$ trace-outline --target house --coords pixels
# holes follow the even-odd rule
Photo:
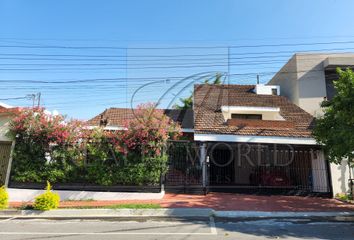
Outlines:
[[[0,103],[0,141],[11,141],[6,135],[6,134],[8,130],[9,123],[13,116],[18,112],[19,108],[15,107],[2,103]]]
[[[308,53],[302,53],[293,55],[289,60],[269,82],[270,85],[279,85],[281,89],[281,95],[287,97],[290,101],[299,106],[315,117],[321,116],[323,113],[320,106],[321,102],[325,99],[331,99],[335,93],[332,81],[339,78],[336,72],[336,67],[345,68],[354,68],[354,53],[322,53],[318,54]],[[350,171],[346,161],[344,160],[341,165],[330,164],[331,179],[333,187],[333,193],[335,194],[349,191],[348,179],[350,175],[349,172],[354,170],[352,168]]]
[[[8,177],[7,173],[9,172],[9,167],[10,169],[9,163],[12,141],[7,135],[8,130],[10,121],[19,110],[19,108],[10,106],[6,104],[2,103],[0,103],[0,187],[8,182]]]
[[[126,121],[135,118],[134,109],[128,108],[109,108],[104,111],[98,115],[88,121],[88,123],[91,127],[95,127],[99,126],[104,127],[105,130],[111,131],[120,130],[124,130]],[[193,137],[193,111],[190,109],[186,110],[168,109],[159,109],[159,111],[163,111],[168,117],[174,121],[179,123],[182,129],[183,134],[188,137]]]
[[[196,188],[215,191],[279,192],[289,194],[310,194],[314,193],[329,196],[331,192],[331,184],[328,171],[328,164],[320,148],[311,135],[314,117],[284,97],[279,95],[281,90],[279,86],[251,85],[217,85],[203,84],[194,86],[194,103],[193,110],[162,110],[175,121],[181,123],[184,134],[189,134],[190,142],[197,146],[196,155],[188,148],[175,148],[179,151],[170,153],[170,166],[165,183],[166,190],[187,189]],[[132,109],[110,108],[88,121],[91,126],[104,126],[108,130],[123,130],[125,120],[134,117]]]
[[[194,141],[198,142],[201,147],[200,152],[200,159],[206,159],[209,174],[203,183],[213,190],[226,189],[254,191],[265,190],[276,190],[286,193],[313,193],[330,194],[331,190],[328,172],[328,164],[322,152],[311,135],[314,117],[279,94],[281,90],[278,86],[252,85],[204,85],[195,85],[194,92]]]

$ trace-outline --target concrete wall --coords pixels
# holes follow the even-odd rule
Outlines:
[[[349,192],[350,188],[348,180],[350,175],[349,174],[349,168],[346,160],[343,160],[341,164],[337,165],[337,164],[330,163],[331,177],[332,181],[333,193],[335,195],[339,193]],[[352,174],[353,177],[354,171],[353,168],[352,170],[351,168]]]
[[[320,107],[321,103],[327,95],[326,89],[325,72],[325,65],[336,63],[346,66],[346,62],[349,65],[354,62],[354,54],[350,53],[333,54],[295,54],[279,71],[268,83],[270,85],[279,85],[281,95],[286,97],[312,115],[317,117],[322,115],[323,113]]]
[[[289,99],[294,103],[298,105],[299,101],[299,94],[298,89],[299,89],[298,85],[297,68],[296,55],[294,55],[279,71],[270,81],[268,84],[271,85],[279,85],[280,87],[280,95],[285,96]]]
[[[325,74],[323,62],[328,56],[328,55],[299,54],[297,57],[298,74],[297,72],[299,90],[298,88],[299,98],[298,105],[313,116],[322,116],[322,111],[320,105],[326,96],[327,95],[326,90]]]

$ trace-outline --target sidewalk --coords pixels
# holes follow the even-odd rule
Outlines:
[[[251,211],[274,212],[354,212],[354,205],[344,203],[334,199],[311,197],[289,196],[283,196],[275,195],[271,196],[253,195],[222,193],[211,193],[206,196],[202,195],[176,194],[165,194],[162,199],[144,200],[121,200],[99,201],[62,201],[59,208],[86,207],[100,207],[110,205],[132,203],[157,203],[163,208],[206,208],[213,209],[217,211]],[[24,202],[11,202],[9,206],[16,207],[24,206]]]

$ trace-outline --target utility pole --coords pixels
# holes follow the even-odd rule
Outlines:
[[[32,100],[32,108],[36,107],[35,106],[36,94],[28,94],[28,96],[27,94],[25,98],[29,100]]]
[[[29,99],[33,100],[32,101],[32,108],[34,108],[35,104],[36,95],[34,94],[31,94],[27,95]]]
[[[39,109],[40,105],[41,97],[41,92],[38,92],[37,95],[38,104],[37,106]]]
[[[227,72],[228,76],[227,80],[228,78],[228,84],[230,84],[230,46],[227,47],[228,61],[228,67]]]
[[[259,84],[259,75],[257,73],[257,84]]]

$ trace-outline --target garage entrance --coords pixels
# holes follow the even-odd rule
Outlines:
[[[322,151],[315,147],[292,145],[274,145],[234,143],[217,143],[208,143],[209,172],[209,191],[246,192],[253,193],[257,192],[262,193],[303,194],[330,194],[331,190],[328,173],[328,166],[327,162],[324,158]]]

